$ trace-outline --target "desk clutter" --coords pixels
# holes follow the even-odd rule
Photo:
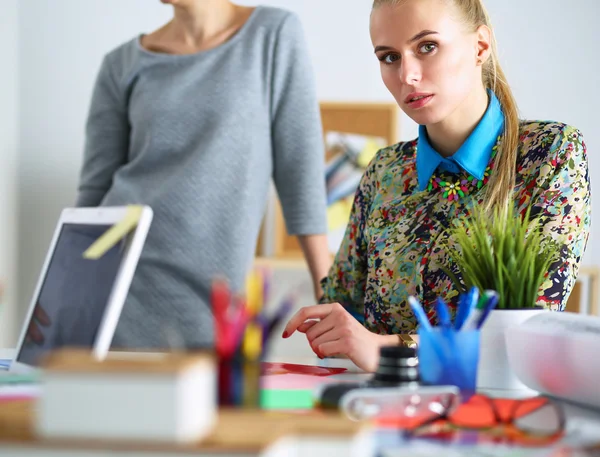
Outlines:
[[[481,445],[507,445],[505,455],[517,455],[514,450],[532,449],[553,457],[577,455],[565,452],[561,442],[566,432],[566,418],[560,398],[600,408],[600,392],[594,382],[600,374],[600,363],[593,353],[600,340],[600,318],[563,313],[542,312],[517,325],[510,326],[499,333],[506,346],[505,355],[515,376],[534,393],[519,400],[496,398],[480,389],[476,380],[481,360],[483,336],[497,301],[496,292],[472,290],[462,296],[454,320],[444,300],[438,300],[435,309],[439,326],[435,326],[415,298],[410,302],[421,324],[419,348],[396,346],[382,347],[376,373],[355,373],[335,365],[335,359],[321,361],[320,366],[265,362],[265,354],[275,327],[289,314],[295,299],[293,292],[265,312],[270,288],[268,270],[251,272],[244,294],[232,292],[225,281],[215,280],[212,291],[216,336],[214,351],[155,353],[112,353],[100,362],[89,352],[65,348],[46,357],[37,376],[41,393],[29,399],[0,402],[0,455],[49,457],[79,455],[166,456],[187,455],[315,457],[401,455],[401,448],[411,449],[414,455],[440,455],[445,446],[472,446],[465,453]]]
[[[43,394],[34,399],[0,404],[0,455],[78,455],[82,452],[93,450],[95,456],[114,455],[174,455],[267,456],[271,457],[300,455],[323,456],[372,456],[372,428],[371,424],[352,421],[340,414],[317,411],[298,413],[260,409],[253,407],[219,407],[216,393],[218,365],[213,353],[178,353],[160,354],[112,353],[103,361],[96,361],[91,354],[65,349],[54,353],[45,360],[40,378]],[[280,372],[299,370],[286,364],[267,364],[262,368]],[[326,442],[325,453],[320,446]]]
[[[341,373],[346,369],[264,362],[263,358],[275,326],[290,313],[295,298],[293,293],[283,299],[269,315],[264,309],[269,296],[270,283],[267,270],[255,270],[248,277],[245,293],[233,293],[225,281],[216,279],[211,289],[216,335],[214,351],[154,353],[127,353],[111,352],[104,360],[98,360],[89,352],[66,348],[52,353],[43,360],[39,377],[41,395],[26,401],[11,401],[8,411],[21,408],[17,416],[2,416],[6,409],[0,407],[0,439],[12,445],[10,456],[19,449],[36,449],[35,455],[66,455],[92,449],[100,455],[124,455],[130,452],[152,452],[167,455],[183,454],[233,456],[243,455],[276,457],[297,455],[328,456],[373,456],[371,424],[352,421],[338,412],[315,410],[312,395],[306,395],[307,389],[263,388],[261,380],[279,376],[303,376],[317,379]],[[20,417],[20,425],[14,425],[14,417]]]
[[[131,385],[125,382],[126,377],[139,376],[135,382],[138,387],[166,382],[166,375],[175,389],[186,373],[195,369],[206,370],[212,361],[214,371],[217,366],[208,354],[112,355],[105,362],[95,362],[78,352],[64,351],[48,358],[42,377],[44,388],[54,382],[54,388],[44,389],[44,394],[37,400],[11,402],[0,406],[0,455],[45,457],[86,455],[103,456],[169,456],[187,455],[231,457],[235,456],[288,457],[313,456],[317,457],[399,455],[402,448],[408,445],[415,455],[442,455],[443,447],[459,445],[467,455],[479,455],[469,452],[475,446],[503,445],[505,453],[495,453],[490,455],[525,455],[523,449],[544,450],[542,455],[567,457],[560,442],[565,426],[565,419],[561,407],[554,401],[543,397],[521,400],[493,399],[477,393],[464,403],[460,403],[457,390],[436,387],[437,391],[414,390],[412,395],[404,395],[401,389],[390,387],[393,383],[384,370],[371,376],[371,389],[342,407],[343,414],[322,408],[299,411],[271,411],[240,407],[217,408],[216,398],[196,388],[208,404],[192,403],[188,396],[180,396],[177,402],[170,395],[161,402],[146,390],[146,405],[140,405],[141,396],[130,399]],[[195,430],[198,439],[183,438],[183,434],[159,432],[162,436],[152,436],[151,432],[159,424],[168,429],[169,421],[183,429],[186,419],[188,432]],[[282,376],[298,372],[302,367],[289,367],[284,364],[270,364],[267,369]],[[65,388],[84,378],[88,391],[85,397]],[[338,371],[320,367],[319,372],[307,376],[325,378],[339,375]],[[385,352],[390,361],[382,364],[390,368],[392,359],[408,361],[411,357],[393,357],[390,351],[400,353],[402,348],[393,351],[388,348]],[[373,417],[373,404],[387,409],[386,414]],[[46,428],[50,421],[65,422],[60,430]],[[410,387],[414,376],[405,372],[404,387]],[[105,396],[110,391],[117,396],[113,401]],[[130,427],[125,421],[139,422],[137,427]],[[163,412],[150,403],[162,403]],[[544,416],[541,422],[531,421],[538,415]],[[119,432],[111,422],[126,428]],[[347,416],[352,411],[360,413],[351,419]],[[202,425],[193,416],[206,418]],[[140,434],[140,426],[148,427],[146,433]],[[93,427],[105,429],[101,435]],[[74,424],[78,420],[88,425]]]

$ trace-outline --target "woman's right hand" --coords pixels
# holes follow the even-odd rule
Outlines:
[[[295,314],[288,322],[283,333],[283,338],[287,338],[297,331],[305,334],[314,352],[320,357],[325,357],[338,355],[347,356],[356,365],[363,370],[372,372],[376,370],[379,360],[379,350],[381,346],[390,344],[392,340],[398,342],[397,337],[388,335],[380,335],[370,332],[338,303],[331,303],[304,307]]]

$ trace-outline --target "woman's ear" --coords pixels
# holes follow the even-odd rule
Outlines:
[[[490,28],[485,25],[480,25],[477,30],[476,55],[476,59],[477,65],[483,65],[487,61],[491,54],[492,50],[492,32]]]

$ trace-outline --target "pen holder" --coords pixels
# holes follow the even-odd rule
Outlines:
[[[430,330],[419,330],[419,336],[418,355],[421,380],[423,384],[434,385],[452,385],[458,387],[462,392],[474,393],[476,389],[478,361],[479,363],[480,334],[479,330],[465,331],[443,330],[437,327]]]
[[[218,401],[219,407],[235,407],[257,409],[260,407],[261,384],[261,365],[260,360],[250,360],[239,357],[228,359],[219,359],[218,365]]]

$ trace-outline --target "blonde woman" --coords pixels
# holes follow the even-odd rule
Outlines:
[[[562,248],[560,265],[555,274],[547,279],[539,293],[538,304],[557,310],[563,309],[574,282],[587,242],[590,223],[590,191],[585,144],[580,132],[574,127],[557,122],[520,120],[513,95],[499,64],[490,21],[481,0],[374,0],[370,28],[375,55],[379,59],[383,81],[403,111],[419,125],[419,138],[380,150],[368,168],[356,193],[353,210],[345,238],[328,276],[323,282],[323,304],[304,308],[291,319],[284,332],[284,339],[296,331],[304,332],[313,350],[320,356],[344,355],[366,370],[376,369],[380,346],[398,344],[398,335],[416,333],[417,322],[406,300],[411,295],[419,297],[431,319],[435,297],[442,296],[456,305],[458,292],[440,268],[447,262],[439,238],[452,220],[464,214],[474,205],[490,208],[512,205],[521,213],[531,204],[533,214],[543,217],[545,234],[558,242]]]

